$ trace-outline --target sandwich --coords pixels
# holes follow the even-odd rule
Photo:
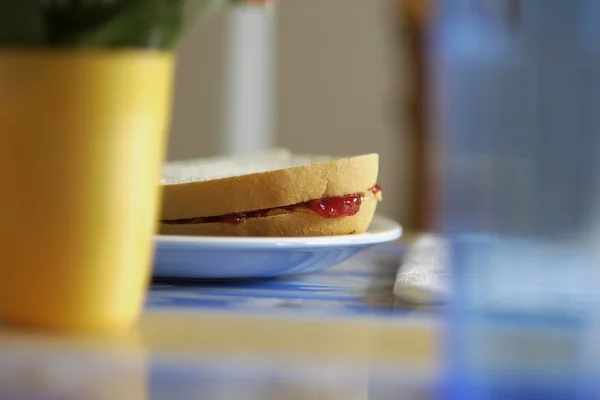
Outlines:
[[[378,167],[378,154],[371,154],[341,158],[325,156],[295,155],[284,149],[276,149],[271,151],[243,156],[223,156],[165,163],[161,182],[163,194],[159,230],[162,235],[243,236],[274,236],[297,237],[342,235],[366,232],[371,222],[378,203],[382,198],[381,188],[377,185]]]

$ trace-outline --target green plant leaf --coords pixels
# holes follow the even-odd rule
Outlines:
[[[0,0],[0,45],[22,46],[42,43],[46,41],[46,29],[43,9],[39,5],[39,1],[35,0]]]
[[[175,43],[181,29],[183,17],[182,0],[118,0],[98,2],[71,1],[68,7],[54,6],[48,9],[47,15],[51,28],[51,45],[58,46],[97,47],[123,47],[170,48]]]
[[[79,48],[122,48],[126,47],[162,49],[173,49],[183,34],[197,19],[211,14],[222,6],[229,4],[237,0],[0,0],[0,46],[74,47]]]

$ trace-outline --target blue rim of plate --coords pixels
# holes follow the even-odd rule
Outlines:
[[[333,236],[311,237],[230,237],[208,236],[175,236],[159,235],[155,236],[155,244],[160,245],[174,245],[214,248],[248,248],[257,249],[290,248],[314,248],[338,246],[360,246],[375,245],[393,241],[401,237],[404,229],[397,221],[376,214],[367,232],[359,234]]]

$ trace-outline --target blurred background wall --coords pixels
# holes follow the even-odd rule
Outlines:
[[[398,33],[398,0],[281,0],[274,14],[275,38],[273,62],[276,72],[273,76],[273,99],[272,144],[300,152],[346,155],[374,152],[380,153],[380,183],[384,189],[385,200],[381,206],[380,212],[406,222],[410,214],[411,141],[408,124],[403,115],[403,104],[409,85],[403,54],[404,42]],[[227,152],[221,139],[227,132],[227,108],[231,106],[227,94],[233,12],[225,11],[198,25],[182,44],[175,88],[174,113],[168,158],[175,159],[212,155]]]

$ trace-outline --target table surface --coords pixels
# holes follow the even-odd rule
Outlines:
[[[154,282],[149,293],[146,310],[139,325],[134,331],[113,337],[68,337],[0,329],[0,399],[238,399],[342,399],[429,399],[436,374],[436,322],[434,316],[414,309],[396,299],[392,291],[403,247],[402,242],[377,247],[337,266],[312,274],[265,280],[229,282],[204,282],[164,280]]]

